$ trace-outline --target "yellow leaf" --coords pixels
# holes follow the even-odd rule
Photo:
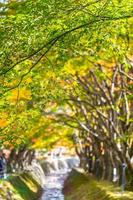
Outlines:
[[[32,99],[31,98],[31,91],[24,88],[19,89],[21,90],[16,89],[12,91],[12,97],[11,95],[10,100],[13,102],[19,100],[25,100],[23,99],[28,100]]]
[[[29,83],[28,84],[32,82],[32,78],[30,77],[26,79],[25,82],[25,83]]]
[[[0,127],[2,128],[6,126],[7,126],[8,122],[6,119],[0,119]]]

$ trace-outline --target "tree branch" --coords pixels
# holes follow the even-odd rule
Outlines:
[[[95,23],[102,21],[115,21],[123,19],[132,18],[133,16],[131,15],[123,15],[125,16],[113,17],[112,18],[110,17],[102,16],[98,18],[94,19],[96,20],[91,20],[91,21],[80,25],[69,30],[67,30],[64,32],[58,35],[54,38],[49,41],[40,48],[33,53],[24,58],[16,63],[12,66],[10,67],[6,70],[1,72],[0,75],[6,74],[7,73],[17,66],[18,65],[26,60],[31,58],[40,52],[45,48],[47,48],[48,45],[52,46],[58,41],[67,35],[77,30],[84,28],[90,28],[89,26],[94,24]],[[44,57],[46,54],[45,52]]]

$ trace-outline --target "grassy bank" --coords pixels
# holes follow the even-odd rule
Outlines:
[[[104,181],[97,181],[94,177],[86,175],[82,173],[75,171],[73,171],[68,178],[65,184],[64,191],[65,196],[65,200],[96,200],[94,199],[101,200],[133,200],[133,192],[124,192],[122,195],[121,190],[119,187],[115,187],[114,185],[108,182]]]
[[[36,200],[38,197],[41,187],[38,182],[35,181],[30,174],[26,173],[23,174],[14,176],[10,176],[6,181],[4,180],[0,182],[0,199],[5,200],[11,199],[16,200]]]

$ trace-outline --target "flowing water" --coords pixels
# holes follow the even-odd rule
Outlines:
[[[64,200],[64,196],[62,192],[63,186],[66,179],[68,175],[72,168],[78,166],[79,162],[80,161],[74,158],[64,159],[65,158],[57,158],[59,159],[54,159],[51,161],[48,160],[49,163],[50,161],[50,165],[44,163],[48,166],[46,167],[51,169],[49,170],[44,169],[48,172],[46,173],[45,171],[45,176],[44,191],[42,196],[40,200]],[[51,162],[53,166],[51,168]]]
[[[64,182],[66,178],[68,173],[64,173],[54,172],[56,173],[52,173],[46,176],[45,179],[44,192],[42,196],[41,200],[64,200],[64,196],[62,192],[62,187],[63,189]]]

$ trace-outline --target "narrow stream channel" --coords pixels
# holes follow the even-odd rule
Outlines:
[[[45,180],[44,191],[42,196],[40,200],[64,200],[64,196],[62,192],[62,190],[64,183],[65,179],[67,178],[68,172],[63,172],[59,171],[61,172],[55,172],[51,173],[44,178],[46,178]]]

